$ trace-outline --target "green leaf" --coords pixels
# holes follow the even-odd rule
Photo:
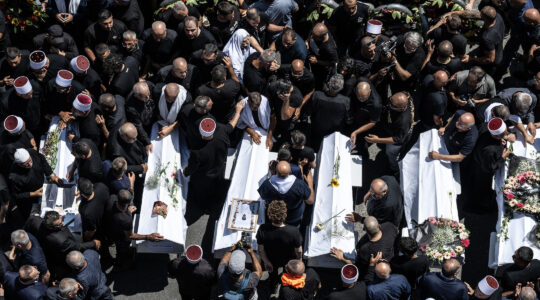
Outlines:
[[[413,18],[408,15],[406,17],[406,23],[411,23],[413,20]]]
[[[316,11],[314,11],[313,14],[313,20],[315,21],[319,19],[319,13]]]
[[[436,2],[439,8],[441,8],[443,4],[443,0],[437,0],[437,2]]]
[[[462,11],[463,9],[463,7],[458,4],[454,4],[451,10],[452,11]]]
[[[322,14],[326,14],[330,8],[326,6],[325,6],[323,10],[322,9]]]
[[[331,18],[331,17],[333,13],[334,8],[333,10],[333,8],[329,8],[329,11],[327,13],[327,18]]]
[[[400,19],[401,17],[401,13],[398,11],[394,11],[392,14],[392,18],[395,19]]]
[[[449,4],[448,6],[448,2],[445,2],[445,7],[448,8]]]

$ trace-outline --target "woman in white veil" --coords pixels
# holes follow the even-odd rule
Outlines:
[[[238,29],[234,33],[225,46],[223,50],[224,54],[231,58],[232,63],[234,71],[242,84],[243,80],[243,74],[244,64],[249,55],[256,52],[254,48],[250,46],[249,41],[249,34],[246,30],[242,29]]]

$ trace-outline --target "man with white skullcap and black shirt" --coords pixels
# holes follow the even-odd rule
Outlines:
[[[352,264],[348,264],[343,266],[341,270],[341,275],[342,287],[331,293],[326,299],[329,300],[363,300],[367,299],[366,285],[364,281],[358,281],[359,272],[356,266]]]
[[[25,127],[24,121],[19,117],[15,115],[9,115],[3,122],[4,131],[0,132],[0,144],[3,145],[12,144],[18,147],[28,149],[33,149],[37,151],[37,146],[34,137]]]
[[[48,55],[44,52],[40,50],[37,50],[30,53],[29,58],[30,61],[29,64],[30,67],[28,73],[29,78],[36,80],[39,84],[44,89],[49,80],[55,78],[59,70],[64,69],[67,67],[69,61],[63,56],[56,54],[50,54]]]
[[[203,258],[203,251],[200,246],[195,244],[187,247],[185,251],[185,256],[172,260],[169,264],[169,273],[172,277],[176,278],[178,283],[181,299],[190,300],[197,300],[210,299],[210,294],[211,290],[208,287],[212,286],[215,282],[215,272],[209,262]]]
[[[27,150],[22,148],[15,150],[14,159],[14,163],[11,167],[9,175],[9,183],[12,194],[20,211],[21,216],[23,221],[27,219],[31,212],[34,213],[39,212],[42,194],[43,185],[46,177],[52,182],[59,184],[60,180],[53,172],[50,166],[43,155],[32,149]]]
[[[16,47],[8,47],[6,51],[6,56],[0,60],[0,92],[5,92],[6,89],[13,86],[13,82],[17,77],[25,75],[29,67],[29,58],[26,51],[22,51]]]
[[[39,84],[25,76],[20,76],[14,80],[13,84],[14,88],[9,90],[3,95],[2,104],[2,111],[5,115],[2,117],[7,117],[7,115],[16,115],[25,121],[26,128],[35,136],[40,136],[41,134],[40,126],[41,112],[41,96]]]
[[[472,300],[483,299],[496,300],[500,300],[502,296],[502,290],[496,278],[490,275],[486,276],[480,281],[475,289],[471,288],[469,284],[465,282],[465,284],[469,291],[469,299]]]
[[[217,274],[220,285],[218,291],[220,295],[232,290],[242,294],[246,300],[254,300],[258,298],[257,291],[257,286],[262,275],[262,268],[259,261],[256,256],[250,244],[247,248],[247,251],[250,255],[253,265],[254,271],[250,271],[245,268],[246,255],[243,249],[237,249],[236,243],[222,258],[218,267]]]
[[[75,80],[73,73],[67,70],[60,70],[57,74],[56,78],[49,80],[44,91],[44,96],[47,103],[46,107],[47,111],[43,113],[49,115],[47,119],[52,119],[52,117],[58,115],[63,121],[67,123],[71,116],[71,111],[73,99],[79,94],[83,92],[85,88],[81,83]]]
[[[102,146],[102,142],[104,141],[104,136],[102,131],[96,121],[96,116],[100,110],[97,106],[92,100],[90,96],[81,93],[77,95],[73,101],[72,116],[79,125],[79,136],[72,140],[75,142],[79,140],[79,138],[87,138],[93,141],[97,145]],[[67,135],[70,135],[69,131]]]

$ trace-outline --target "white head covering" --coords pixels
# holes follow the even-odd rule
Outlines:
[[[82,55],[80,55],[78,56],[73,58],[70,62],[70,64],[73,70],[77,73],[83,73],[85,72],[89,69],[90,65],[88,58]]]
[[[199,263],[197,262],[201,261],[203,255],[203,251],[201,247],[198,245],[193,244],[193,245],[188,246],[186,249],[186,258],[189,263],[194,264]]]
[[[504,122],[501,118],[495,118],[491,120],[490,120],[488,124],[488,128],[489,132],[493,135],[499,135],[505,132],[506,128],[506,124]]]
[[[372,19],[367,22],[367,25],[366,32],[372,34],[381,34],[382,30],[383,23],[381,21]]]
[[[73,107],[78,110],[81,111],[85,112],[90,110],[91,108],[92,100],[90,96],[80,93],[82,94],[78,94],[73,102]]]
[[[214,134],[216,127],[216,122],[211,118],[204,118],[199,124],[199,130],[202,137],[210,137]]]
[[[239,129],[244,129],[247,127],[254,129],[258,127],[254,120],[253,116],[253,112],[249,106],[248,101],[248,96],[241,101],[245,101],[245,105],[241,113],[240,118],[237,125]],[[257,112],[258,114],[259,120],[264,130],[268,130],[270,123],[270,107],[268,99],[263,95],[261,95],[261,102]]]
[[[14,159],[15,163],[20,163],[18,164],[25,163],[30,158],[30,154],[29,153],[26,149],[22,148],[20,148],[16,150],[14,154]]]
[[[32,86],[30,83],[29,79],[25,76],[18,76],[14,81],[14,87],[17,93],[23,95],[29,93],[31,90],[32,92]]]
[[[352,264],[348,264],[344,266],[343,266],[341,270],[341,278],[343,283],[347,284],[351,284],[357,281],[359,274],[358,270],[356,266]]]
[[[275,175],[271,176],[269,180],[271,184],[280,194],[284,194],[288,192],[294,183],[296,179],[295,175],[289,174],[286,178],[282,178],[277,175]]]
[[[9,115],[4,121],[4,129],[10,133],[15,134],[19,132],[22,128],[24,124],[24,121],[19,116],[13,115]]]
[[[167,107],[167,103],[165,97],[165,90],[167,85],[163,86],[160,98],[158,105],[160,115],[163,120],[162,125],[172,124],[176,121],[178,113],[180,112],[180,109],[185,101],[187,94],[186,89],[182,86],[177,84],[179,89],[179,92],[174,102],[171,107],[170,112]]]
[[[63,70],[59,70],[55,81],[58,86],[63,87],[67,87],[71,85],[73,78],[73,73],[69,72],[71,71]]]
[[[242,83],[244,64],[250,54],[257,52],[253,47],[249,46],[246,48],[242,48],[242,43],[244,38],[250,34],[244,29],[237,29],[234,33],[229,40],[223,49],[224,54],[231,58],[232,63],[234,71],[237,76]]]
[[[478,283],[478,289],[484,294],[488,296],[490,296],[499,288],[499,284],[497,280],[492,276],[489,275],[485,277]]]
[[[37,50],[30,53],[29,57],[30,65],[31,69],[38,70],[43,68],[46,64],[48,59],[45,53],[41,50]]]

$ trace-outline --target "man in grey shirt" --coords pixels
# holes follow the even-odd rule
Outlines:
[[[537,102],[537,98],[535,94],[531,92],[528,88],[508,88],[499,92],[497,96],[499,97],[502,103],[509,107],[511,114],[520,117],[523,124],[526,124],[527,129],[531,134],[534,138],[536,135],[536,128],[534,125],[535,120],[534,113]]]
[[[471,111],[477,105],[485,102],[496,96],[496,90],[494,81],[492,77],[484,72],[483,68],[475,66],[468,70],[461,71],[455,74],[450,78],[449,91],[449,96],[454,103],[457,109],[463,109]]]

